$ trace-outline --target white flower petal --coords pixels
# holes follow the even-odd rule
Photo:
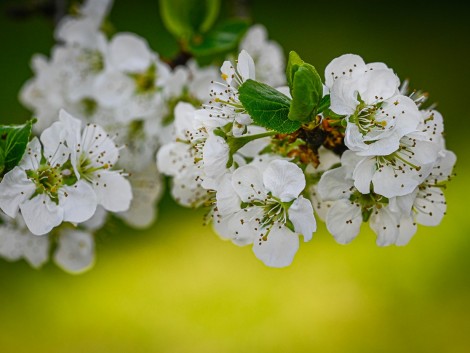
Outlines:
[[[189,131],[190,132],[194,131],[195,115],[196,110],[193,105],[183,102],[179,102],[176,106],[174,110],[174,114],[175,118],[174,125],[176,133],[177,138],[184,139],[186,140],[189,137],[185,134]]]
[[[232,185],[232,174],[227,174],[223,176],[223,177],[219,185],[216,196],[218,212],[223,216],[227,215],[232,214],[240,210],[240,205],[241,201],[237,194]]]
[[[317,227],[312,205],[310,201],[306,199],[302,196],[301,196],[293,202],[288,211],[288,217],[294,226],[295,231],[303,235],[305,243],[311,239],[313,234],[316,230]]]
[[[119,33],[114,36],[109,44],[109,49],[108,53],[109,57],[110,65],[118,70],[126,72],[136,72],[145,70],[150,66],[153,55],[146,40],[132,33]]]
[[[440,188],[436,187],[429,186],[419,192],[414,204],[414,208],[416,211],[416,222],[423,225],[430,226],[435,226],[439,225],[443,218],[446,212],[447,206],[444,194]]]
[[[243,82],[249,79],[255,79],[255,65],[253,60],[246,50],[242,50],[239,55],[238,57],[237,70],[241,77]]]
[[[185,174],[187,170],[188,165],[194,165],[194,157],[190,154],[190,150],[191,146],[185,143],[177,142],[166,144],[159,149],[157,155],[157,166],[160,171],[165,174],[175,177],[179,177]]]
[[[296,164],[283,160],[276,160],[271,162],[263,173],[263,181],[267,190],[271,192],[273,196],[278,197],[281,201],[286,202],[290,201],[295,198],[302,192],[306,185],[304,173]]]
[[[358,190],[360,192],[364,194],[369,194],[371,190],[371,182],[374,176],[380,173],[376,173],[376,165],[375,158],[369,158],[365,157],[361,162],[359,162],[354,170],[353,177],[354,181],[354,185]]]
[[[380,101],[383,101],[398,94],[399,92],[398,88],[400,84],[399,80],[395,73],[390,69],[380,69],[376,70],[370,70],[358,79],[358,92],[360,95],[362,100],[367,104],[374,104]]]
[[[59,205],[64,209],[63,220],[64,221],[75,223],[81,223],[90,219],[95,213],[97,206],[97,197],[93,189],[87,181],[80,180],[72,186],[65,186],[61,188],[59,196]]]
[[[95,183],[93,184],[93,188],[98,198],[98,204],[102,205],[107,210],[113,212],[122,212],[129,209],[132,198],[132,192],[130,182],[118,172],[112,171],[100,171],[100,178],[95,178]]]
[[[270,232],[266,241],[261,238],[254,240],[253,250],[257,258],[261,260],[266,265],[270,267],[275,267],[279,268],[289,266],[292,262],[295,255],[299,247],[299,240],[298,235],[294,233],[284,226],[278,227],[275,225]]]
[[[75,230],[63,231],[58,240],[58,247],[54,255],[54,262],[65,271],[76,274],[86,271],[93,266],[95,258],[94,247],[94,240],[92,235],[86,232]]]
[[[356,72],[362,72],[366,67],[364,60],[360,56],[352,54],[345,54],[341,56],[332,60],[327,66],[325,70],[325,85],[331,89],[335,80],[341,77],[351,77]]]
[[[42,148],[38,138],[34,137],[28,144],[25,152],[19,164],[20,167],[25,170],[30,170],[28,169],[34,170],[39,167],[42,156]]]
[[[400,221],[400,214],[395,213],[391,212],[388,207],[383,207],[373,212],[371,216],[369,223],[371,228],[377,235],[377,240],[376,242],[378,246],[386,246],[390,245],[395,244],[397,240],[399,235]]]
[[[229,61],[224,61],[224,62],[220,70],[222,74],[222,78],[230,85],[233,79],[235,74],[235,70],[232,63]]]
[[[40,194],[29,200],[27,200],[20,205],[20,209],[26,225],[31,232],[36,235],[42,235],[50,232],[55,227],[61,224],[63,220],[63,209],[56,204],[45,194]]]
[[[229,147],[226,141],[222,137],[210,134],[205,143],[203,149],[203,155],[204,171],[206,175],[212,178],[216,178],[221,176],[225,173],[227,169],[227,165],[229,158]]]
[[[115,109],[125,103],[132,94],[134,89],[134,84],[131,78],[118,71],[106,71],[98,76],[95,81],[93,88],[93,95],[99,104],[107,108]],[[129,116],[124,122],[128,122],[135,117]]]
[[[391,165],[380,169],[373,175],[372,181],[375,193],[382,195],[388,198],[410,194],[419,184],[421,180],[417,177],[417,173],[397,171],[395,171]]]
[[[154,164],[150,164],[144,171],[132,174],[129,178],[132,187],[133,197],[129,210],[118,215],[134,228],[144,229],[152,225],[156,218],[156,204],[161,195],[163,187],[161,177]]]
[[[261,173],[257,167],[251,165],[247,165],[239,168],[235,170],[232,176],[232,185],[234,189],[240,198],[244,202],[249,202],[255,200],[264,200],[266,196],[266,191],[264,187]]]
[[[83,131],[81,142],[81,150],[85,155],[95,166],[100,167],[106,165],[110,168],[117,162],[119,155],[119,150],[115,143],[108,135],[101,126],[94,124],[88,124]]]
[[[0,184],[0,208],[4,213],[13,218],[17,215],[20,204],[29,199],[35,192],[36,188],[33,182],[28,179],[24,170],[17,166],[12,170],[6,174]]]
[[[348,171],[346,167],[340,167],[325,172],[322,176],[318,184],[318,193],[322,200],[327,201],[333,201],[344,198],[348,198],[351,194],[351,188],[353,185],[353,180],[348,178]]]
[[[334,237],[337,242],[341,244],[346,244],[352,241],[359,233],[362,222],[362,218],[361,209],[354,204],[353,204],[348,200],[340,200],[335,202],[328,212],[326,219],[327,229]]]
[[[409,242],[417,230],[417,226],[415,222],[414,223],[413,218],[408,216],[409,217],[403,217],[400,221],[400,225],[399,234],[395,244],[399,246],[403,246],[409,243]]]

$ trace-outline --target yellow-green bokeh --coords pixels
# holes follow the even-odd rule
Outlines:
[[[319,2],[291,1],[253,1],[252,13],[256,21],[267,25],[271,38],[280,42],[286,50],[295,50],[321,72],[331,59],[346,52],[358,53],[368,61],[384,61],[403,78],[411,78],[412,87],[427,89],[445,118],[448,145],[458,156],[458,174],[447,190],[448,214],[438,228],[421,227],[407,247],[376,248],[373,233],[364,225],[361,235],[349,246],[338,246],[322,225],[311,242],[302,244],[292,266],[281,270],[267,268],[254,257],[249,247],[240,248],[221,240],[207,227],[202,226],[202,213],[176,207],[167,194],[161,204],[158,222],[148,231],[132,231],[116,221],[97,240],[97,263],[92,271],[79,276],[67,275],[50,263],[37,272],[22,261],[15,263],[0,261],[0,352],[192,352],[196,353],[257,352],[470,352],[470,236],[469,147],[469,83],[470,25],[465,7],[456,2],[354,1]],[[3,44],[0,59],[0,122],[24,121],[29,115],[15,99],[21,85],[30,76],[29,57],[37,51],[48,55],[52,43],[52,27],[42,18],[14,21],[1,14],[0,35]],[[163,33],[156,3],[152,1],[132,1],[118,0],[110,18],[119,30],[134,31],[148,38],[153,48],[169,55],[175,47],[168,34]]]

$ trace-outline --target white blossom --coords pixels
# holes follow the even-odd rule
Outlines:
[[[299,243],[298,235],[303,234],[305,242],[310,240],[316,228],[316,224],[311,203],[299,194],[305,189],[305,181],[302,170],[294,164],[284,160],[274,160],[262,171],[256,165],[250,164],[236,169],[231,177],[231,185],[223,182],[217,193],[217,211],[214,218],[215,229],[224,237],[232,240],[235,244],[242,245],[253,243],[253,250],[256,256],[267,265],[273,267],[283,267],[289,265],[298,249]],[[238,211],[236,205],[236,198],[238,198]]]

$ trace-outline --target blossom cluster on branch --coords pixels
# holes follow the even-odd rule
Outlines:
[[[77,273],[90,268],[94,260],[94,233],[106,224],[108,213],[112,213],[133,227],[146,228],[155,221],[157,204],[162,192],[163,174],[171,178],[171,195],[181,206],[207,209],[205,222],[212,223],[216,233],[240,246],[252,245],[255,256],[270,267],[290,266],[299,247],[299,236],[309,242],[317,228],[317,218],[325,221],[328,230],[340,244],[346,244],[357,236],[363,223],[368,223],[377,236],[377,245],[405,245],[417,231],[417,224],[432,226],[439,225],[447,209],[443,189],[452,175],[456,157],[445,145],[442,114],[426,103],[427,95],[421,92],[408,92],[408,81],[401,82],[393,70],[383,63],[366,63],[359,55],[347,54],[332,60],[326,68],[323,81],[315,67],[305,62],[293,51],[286,62],[280,45],[268,39],[266,29],[258,24],[248,28],[245,22],[228,22],[210,31],[219,7],[211,9],[195,30],[174,22],[171,2],[162,0],[161,7],[167,28],[180,39],[181,55],[173,61],[163,60],[150,47],[146,40],[132,33],[110,33],[105,30],[106,18],[112,4],[110,0],[88,0],[80,7],[78,15],[66,16],[57,26],[55,36],[57,40],[50,57],[35,55],[31,63],[35,76],[25,84],[20,94],[21,101],[32,110],[37,121],[20,126],[2,126],[8,142],[0,146],[0,255],[12,261],[24,257],[34,268],[43,265],[54,247],[54,261],[67,271]],[[40,137],[28,138],[31,130]]]

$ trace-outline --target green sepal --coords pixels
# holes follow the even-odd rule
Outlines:
[[[213,55],[230,52],[238,48],[239,43],[249,27],[249,22],[241,19],[232,19],[221,23],[203,36],[194,36],[191,40],[188,46],[188,49],[190,53],[197,57]]]
[[[32,125],[35,121],[31,120],[21,125],[0,125],[0,176],[2,176],[19,164],[23,156],[30,138],[32,129]]]
[[[291,100],[285,95],[273,88],[265,84],[249,79],[242,84],[239,88],[239,98],[245,109],[252,118],[255,123],[268,129],[276,131],[280,133],[291,133],[297,130],[301,127],[301,123],[297,121],[293,121],[288,119]]]

